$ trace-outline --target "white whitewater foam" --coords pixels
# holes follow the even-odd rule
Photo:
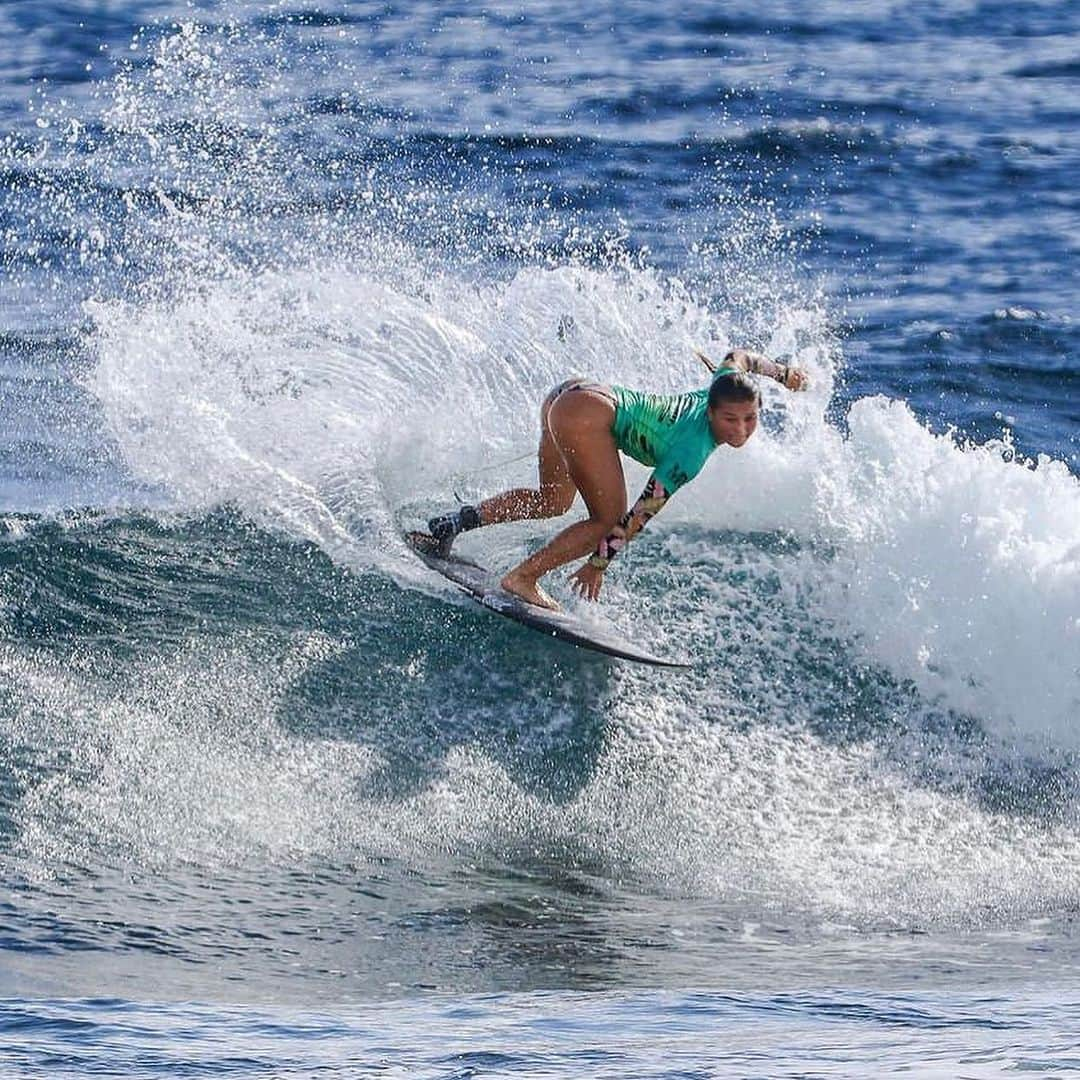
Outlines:
[[[409,865],[449,856],[474,861],[556,860],[560,865],[600,867],[611,880],[736,903],[751,895],[755,907],[878,926],[990,925],[1056,911],[1080,898],[1080,834],[1072,824],[987,810],[963,795],[915,782],[867,741],[839,743],[790,726],[702,723],[701,706],[723,710],[723,699],[621,669],[605,689],[609,730],[578,791],[560,801],[528,787],[495,756],[473,745],[466,734],[436,758],[413,746],[418,761],[427,758],[423,783],[392,796],[370,793],[372,778],[384,763],[381,749],[362,740],[322,738],[283,729],[281,712],[298,682],[335,651],[333,644],[315,635],[298,639],[273,663],[262,644],[201,642],[128,669],[120,681],[3,650],[0,667],[18,707],[14,716],[0,713],[0,734],[21,745],[48,748],[52,773],[28,788],[13,810],[24,871],[44,876],[65,865],[122,862],[163,869],[183,862],[208,867],[398,859]],[[435,717],[445,686],[403,683],[408,714]],[[525,731],[546,708],[540,699],[522,704],[532,718],[502,715]],[[420,722],[389,727],[405,747],[425,729]],[[547,700],[546,719],[557,721],[560,703]]]

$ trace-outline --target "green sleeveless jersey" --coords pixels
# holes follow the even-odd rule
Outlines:
[[[654,468],[656,477],[670,495],[697,475],[716,446],[708,420],[707,409],[708,389],[668,395],[642,392],[619,386],[611,386],[617,409],[612,431],[619,449],[640,463]]]

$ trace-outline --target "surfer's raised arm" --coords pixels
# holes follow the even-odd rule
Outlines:
[[[806,390],[808,383],[806,375],[802,370],[791,365],[783,364],[773,360],[763,354],[737,348],[728,352],[724,358],[722,367],[772,378],[788,389],[793,391]],[[702,352],[695,353],[714,374],[717,369],[715,364]]]

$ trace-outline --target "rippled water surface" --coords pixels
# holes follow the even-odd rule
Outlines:
[[[1080,369],[1077,315],[1080,17],[1070,3],[706,4],[685,12],[647,4],[79,2],[0,5],[0,1071],[7,1075],[669,1076],[1066,1075],[1080,1067],[1076,922],[1080,893]],[[541,399],[570,373],[666,392],[702,383],[694,348],[720,354],[745,343],[799,363],[812,379],[806,395],[765,386],[763,428],[743,451],[724,447],[610,572],[594,618],[692,667],[660,674],[548,641],[462,599],[409,555],[399,530],[446,506],[531,481]],[[463,537],[462,552],[507,567],[550,535],[555,523],[532,521]]]

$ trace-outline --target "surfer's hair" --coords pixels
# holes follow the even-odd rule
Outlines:
[[[728,370],[717,374],[711,384],[708,395],[708,409],[715,409],[725,402],[756,402],[760,407],[761,395],[755,380],[743,371]]]

